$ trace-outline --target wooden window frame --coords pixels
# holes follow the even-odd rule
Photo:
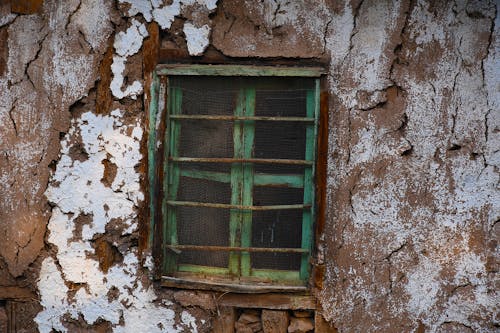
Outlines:
[[[311,263],[314,241],[314,225],[316,218],[316,171],[320,114],[320,79],[324,70],[319,67],[285,67],[265,66],[158,64],[154,72],[150,89],[148,139],[148,169],[150,222],[149,245],[154,251],[157,274],[161,279],[164,286],[192,289],[204,289],[252,293],[275,292],[303,292],[308,290],[307,284],[310,277]],[[302,254],[300,271],[277,271],[266,269],[251,269],[249,255],[250,251],[283,252],[293,252],[288,249],[263,249],[250,246],[249,226],[253,222],[244,217],[230,219],[230,235],[236,235],[234,220],[242,220],[242,236],[239,242],[231,237],[230,246],[224,248],[230,251],[229,268],[204,267],[198,268],[188,265],[177,265],[168,252],[197,248],[193,246],[176,245],[176,227],[170,224],[176,221],[167,205],[201,205],[195,202],[180,202],[169,196],[175,183],[172,178],[178,178],[181,170],[175,167],[176,161],[199,161],[216,159],[184,158],[176,156],[177,146],[178,119],[196,118],[196,116],[180,115],[181,95],[172,89],[167,100],[168,77],[177,75],[186,76],[205,76],[294,77],[314,78],[314,88],[307,93],[306,117],[259,117],[241,110],[253,110],[252,101],[255,102],[255,92],[250,89],[240,92],[239,101],[233,116],[225,120],[251,120],[241,127],[244,135],[253,135],[251,128],[255,121],[304,121],[313,123],[306,129],[306,141],[313,142],[306,145],[306,156],[304,160],[282,160],[276,161],[251,158],[251,147],[235,146],[236,156],[232,159],[217,159],[218,162],[230,162],[241,161],[249,162],[250,169],[241,165],[232,166],[231,178],[222,180],[238,186],[239,181],[232,180],[235,169],[240,168],[242,179],[249,171],[254,176],[251,166],[255,163],[275,163],[302,164],[307,166],[303,180],[287,177],[268,179],[261,177],[254,180],[251,184],[281,181],[289,185],[304,188],[304,201],[302,205],[267,206],[263,209],[303,209],[302,238],[301,247],[292,251]],[[212,207],[233,208],[231,215],[235,214],[244,215],[245,210],[261,210],[263,206],[253,206],[251,201],[245,202],[245,195],[242,203],[220,204],[203,204]],[[238,276],[239,280],[235,281],[226,278],[218,279],[219,274],[235,274],[237,270],[246,272]],[[203,248],[210,250],[222,250],[215,246]],[[205,177],[224,177],[214,173]],[[173,155],[168,164],[165,160],[169,154]],[[170,179],[163,179],[166,173]],[[235,268],[235,262],[242,266]],[[252,138],[245,142],[254,142]]]

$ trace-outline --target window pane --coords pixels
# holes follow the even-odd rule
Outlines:
[[[254,157],[259,158],[288,159],[296,159],[301,160],[305,159],[306,135],[306,124],[301,122],[280,122],[262,121],[256,123],[255,128]]]
[[[252,235],[252,246],[257,247],[290,248],[300,248],[301,244],[302,210],[283,210],[281,211],[262,211],[254,212],[253,216]],[[282,269],[287,270],[299,270],[300,266],[301,254],[275,253],[263,253],[259,252],[251,254],[252,268]]]
[[[256,91],[256,116],[292,117],[306,117],[306,97],[307,89],[297,89],[290,86],[284,86],[281,90],[276,88],[266,90],[260,89]]]
[[[260,206],[269,205],[301,204],[303,203],[303,188],[272,187],[264,187],[259,186],[254,188],[254,192],[253,199],[254,205]]]
[[[231,169],[231,164],[229,163],[223,163],[193,162],[179,162],[181,163],[176,163],[178,164],[180,169],[183,170],[188,170],[209,171],[225,173],[229,173],[230,175]]]
[[[181,125],[180,135],[179,156],[184,157],[196,157],[227,158],[233,156],[233,122],[229,121],[197,120],[177,120]]]
[[[180,177],[178,194],[176,200],[181,201],[188,201],[229,204],[231,199],[231,193],[230,184],[202,179],[199,179],[187,177]]]
[[[228,267],[228,260],[229,256],[227,252],[203,251],[196,251],[191,250],[187,251],[183,251],[179,256],[178,261],[179,264],[186,264],[206,266],[217,267]]]
[[[302,220],[302,215],[303,209],[292,210],[254,211],[252,221],[252,247],[283,248],[301,248]],[[254,205],[300,204],[303,203],[303,189],[280,187],[254,187]],[[300,268],[300,254],[272,253],[251,253],[252,268],[259,268],[297,270]]]
[[[254,164],[254,172],[258,173],[271,174],[297,174],[304,175],[304,173],[306,166],[302,165],[296,165],[276,164]]]
[[[182,114],[193,115],[232,115],[235,103],[235,93],[238,89],[238,80],[232,84],[232,80],[220,77],[190,77],[181,76],[169,78],[169,83],[171,87],[180,88],[182,92]]]

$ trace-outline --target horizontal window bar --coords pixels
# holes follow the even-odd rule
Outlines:
[[[303,160],[281,159],[272,159],[238,158],[206,158],[184,157],[169,157],[169,160],[175,162],[181,162],[204,163],[246,163],[269,164],[278,164],[301,165],[311,165],[314,163],[311,161]]]
[[[298,77],[318,77],[326,73],[325,69],[318,67],[289,67],[267,66],[252,66],[230,65],[209,65],[175,64],[161,64],[156,67],[158,75],[197,75],[210,76],[214,75],[223,76],[275,76]]]
[[[175,251],[176,252],[179,250],[186,250],[209,251],[228,251],[251,252],[260,252],[283,253],[306,253],[310,252],[306,249],[298,248],[272,248],[250,247],[240,247],[218,246],[212,246],[190,245],[165,245],[166,247]]]
[[[168,117],[171,119],[177,119],[188,120],[192,119],[203,120],[223,120],[232,121],[236,120],[259,121],[280,121],[287,122],[285,121],[296,122],[314,122],[315,120],[314,118],[306,117],[281,117],[259,116],[238,116],[216,115],[191,115],[173,114]]]
[[[302,209],[309,209],[312,205],[308,204],[308,205],[301,204],[283,205],[254,206],[234,205],[230,204],[210,203],[201,202],[181,201],[167,201],[167,204],[171,206],[201,207],[216,208],[234,209],[243,210],[262,211],[273,210],[279,210]]]

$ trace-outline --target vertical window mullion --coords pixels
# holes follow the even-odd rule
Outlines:
[[[169,137],[167,142],[168,146],[165,155],[167,162],[169,156],[178,157],[180,132],[181,128],[180,122],[170,119],[168,115],[182,113],[182,93],[181,88],[169,87],[167,122],[170,130],[166,132]],[[166,200],[176,200],[179,184],[180,172],[179,165],[173,162],[169,162],[166,177],[167,187],[166,196]],[[177,207],[168,207],[166,217],[167,221],[164,235],[164,239],[168,245],[177,245]],[[177,254],[171,251],[165,250],[164,256],[165,260],[164,265],[165,272],[172,272],[176,270],[177,264]]]
[[[231,163],[231,205],[242,205],[243,188],[242,180],[243,176],[243,167],[241,163]],[[242,214],[241,210],[232,209],[230,212],[230,238],[229,242],[231,247],[237,247],[241,246],[241,226]],[[233,158],[243,158],[243,128],[242,123],[238,121],[234,121],[233,132],[233,143],[234,147]],[[230,274],[238,276],[241,274],[240,263],[241,254],[238,252],[230,252],[229,259],[229,268]],[[235,116],[241,116],[244,112],[246,96],[245,95],[244,90],[238,90],[234,113]]]
[[[300,272],[300,278],[304,280],[308,278],[309,274],[309,263],[310,251],[312,250],[312,229],[313,213],[312,208],[303,210],[302,225],[302,233],[301,248],[308,250],[309,252],[302,254]],[[314,186],[313,182],[314,172],[314,164],[311,166],[306,166],[304,173],[304,205],[309,205],[313,206],[314,200]],[[317,121],[315,120],[314,124],[308,124],[306,130],[306,144],[305,159],[309,161],[314,161],[315,153],[315,134]],[[306,117],[317,117],[317,92],[319,88],[317,80],[316,89],[307,90],[306,103]]]
[[[242,204],[245,206],[253,206],[253,163],[245,163],[243,166],[243,189]],[[255,132],[255,121],[243,121],[243,158],[252,158]],[[252,225],[252,210],[246,210],[242,212],[241,241],[241,247],[251,247]],[[256,94],[254,88],[245,89],[245,104],[243,116],[255,116],[255,100]],[[251,272],[251,266],[250,253],[246,252],[241,252],[241,272],[242,276],[249,276]]]
[[[154,72],[153,74],[153,80],[151,86],[150,93],[151,99],[149,109],[149,126],[148,147],[148,180],[150,191],[149,202],[150,200],[150,231],[148,239],[149,247],[153,246],[154,233],[157,229],[154,225],[160,222],[157,213],[156,198],[159,188],[158,184],[156,182],[157,169],[159,165],[162,165],[158,159],[157,153],[157,130],[156,123],[159,116],[160,118],[163,110],[160,104],[164,97],[162,93],[162,87],[160,79]],[[163,228],[163,223],[160,224]]]

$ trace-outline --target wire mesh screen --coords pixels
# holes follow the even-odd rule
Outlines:
[[[200,157],[223,157],[225,158],[233,156],[233,130],[234,126],[232,122],[228,121],[198,120],[183,120],[180,135],[179,156]]]
[[[265,206],[302,204],[304,200],[304,188],[290,187],[286,184],[261,181],[258,186],[254,184],[254,178],[263,175],[273,180],[283,176],[303,177],[307,166],[276,163],[262,163],[215,160],[242,158],[235,151],[235,146],[248,147],[249,142],[244,140],[251,140],[251,152],[245,151],[245,156],[250,153],[252,159],[269,159],[304,160],[308,145],[306,131],[314,125],[307,117],[307,94],[313,89],[314,79],[299,78],[174,76],[169,78],[169,87],[181,92],[181,107],[171,120],[180,126],[177,136],[178,157],[194,159],[190,161],[177,162],[175,167],[179,169],[178,190],[173,196],[175,201],[189,202],[189,205],[170,207],[175,211],[177,240],[179,245],[212,246],[237,246],[242,237],[252,240],[250,247],[267,248],[301,248],[303,209],[253,210],[242,208],[247,214],[232,214],[229,207],[206,207],[206,204],[231,204],[233,212],[239,209],[234,207],[249,201],[255,206]],[[262,269],[300,270],[301,255],[294,253],[275,253],[267,252],[251,252],[251,268]],[[201,250],[182,250],[178,258],[178,263],[206,266],[229,267],[229,251],[205,251]],[[251,225],[250,235],[242,235],[244,220],[246,215]],[[193,158],[208,158],[212,161],[200,161]],[[230,224],[237,226],[237,230],[230,231]],[[231,238],[236,240],[236,245],[228,243]],[[280,117],[295,117],[294,121]],[[248,177],[248,169],[252,172],[252,177]],[[264,117],[278,117],[278,119],[269,119]],[[235,193],[245,190],[249,193]],[[238,117],[250,117],[245,120]]]
[[[169,86],[181,89],[182,93],[182,114],[191,115],[209,114],[210,115],[232,115],[234,111],[234,100],[235,96],[234,92],[238,91],[238,86],[241,86],[240,78],[206,77],[202,76],[196,77],[181,76],[177,77],[169,77]]]

